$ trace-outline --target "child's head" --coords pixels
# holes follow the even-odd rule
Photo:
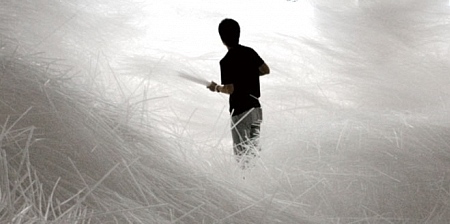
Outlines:
[[[222,20],[222,21],[219,25],[219,33],[222,40],[224,44],[228,47],[234,47],[238,45],[239,44],[240,30],[239,24],[234,20],[232,19],[228,19],[229,18]]]

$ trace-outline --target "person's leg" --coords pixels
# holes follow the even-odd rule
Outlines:
[[[254,110],[252,113],[252,122],[250,128],[250,138],[253,145],[256,150],[261,151],[260,138],[260,128],[263,118],[262,113],[262,109],[260,108],[254,108]]]
[[[251,127],[251,123],[248,122],[248,118],[250,114],[248,112],[244,112],[244,113],[234,116],[232,116],[231,128],[233,143],[233,147],[234,153],[237,157],[238,160],[240,160],[240,157],[244,155],[246,150],[246,143],[248,140]]]
[[[257,150],[259,150],[259,136],[260,124],[262,120],[262,115],[261,108],[254,108],[239,115],[232,117],[232,127],[233,147],[237,162],[241,164],[243,169],[248,168],[248,164],[251,159],[257,156]]]

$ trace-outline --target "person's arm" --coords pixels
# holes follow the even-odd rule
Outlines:
[[[234,86],[233,84],[219,85],[212,81],[207,87],[210,90],[214,92],[225,93],[225,94],[229,94],[231,95],[234,91]]]
[[[259,72],[261,77],[262,76],[270,73],[270,69],[266,63],[264,63],[259,67]]]
[[[218,85],[217,88],[216,86],[217,92],[228,94],[231,95],[234,91],[234,85],[232,84],[227,84],[222,86]]]

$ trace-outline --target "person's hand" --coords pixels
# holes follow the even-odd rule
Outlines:
[[[211,81],[211,82],[207,87],[210,91],[215,92],[216,90],[217,83],[216,83],[213,81]]]

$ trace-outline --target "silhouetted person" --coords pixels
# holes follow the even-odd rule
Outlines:
[[[239,44],[240,30],[239,24],[234,19],[224,19],[219,25],[219,33],[223,43],[227,47],[228,52],[220,62],[221,76],[221,86],[212,81],[207,87],[212,91],[229,94],[229,110],[231,114],[231,129],[232,133],[234,154],[243,169],[247,168],[249,160],[257,155],[256,150],[261,151],[259,143],[260,126],[262,121],[262,110],[259,102],[260,92],[260,84],[259,77],[270,73],[269,67],[253,49]]]

